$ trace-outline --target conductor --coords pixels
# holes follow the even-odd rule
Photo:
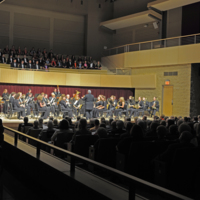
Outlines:
[[[83,97],[82,98],[85,102],[85,108],[86,116],[86,120],[91,119],[92,117],[92,113],[93,107],[94,97],[91,93],[91,90],[88,90],[88,94],[87,94]]]

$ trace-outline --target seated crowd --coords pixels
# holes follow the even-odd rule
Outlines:
[[[100,120],[96,119],[91,119],[89,124],[85,119],[78,117],[76,122],[72,122],[71,118],[66,117],[59,122],[51,116],[48,122],[44,123],[42,118],[32,124],[28,122],[28,118],[24,117],[24,123],[19,124],[18,130],[29,135],[73,152],[114,168],[116,168],[132,175],[156,184],[160,184],[158,176],[162,175],[162,170],[165,169],[165,184],[163,185],[163,180],[161,185],[174,191],[190,196],[195,194],[196,177],[198,178],[200,159],[199,143],[200,141],[200,116],[192,118],[188,117],[168,117],[161,115],[160,117],[154,116],[153,121],[148,120],[145,114],[142,119],[136,117],[133,122],[130,118],[125,118],[124,122],[121,120],[111,118],[107,122],[103,116]],[[54,155],[63,159],[67,159],[65,155],[55,149]],[[43,145],[41,147],[44,151],[51,152],[47,146]],[[190,187],[186,186],[190,181]],[[75,147],[71,148],[72,144]],[[29,141],[30,144],[34,144]]]
[[[100,61],[94,62],[91,57],[82,56],[76,57],[73,55],[69,56],[68,54],[67,56],[55,54],[52,49],[48,52],[45,48],[43,50],[39,49],[35,50],[34,46],[29,52],[26,47],[22,50],[19,46],[16,50],[14,45],[13,47],[9,49],[8,45],[3,49],[4,50],[0,49],[0,63],[8,64],[12,67],[14,68],[29,69],[37,69],[35,70],[43,69],[49,69],[49,67],[63,68],[74,69],[90,69],[101,70],[101,65]],[[28,59],[27,56],[31,56],[31,59]],[[6,60],[6,54],[8,54],[8,58]]]

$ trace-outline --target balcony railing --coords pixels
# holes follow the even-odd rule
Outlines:
[[[137,43],[128,44],[112,48],[108,49],[105,50],[103,54],[105,55],[103,56],[109,56],[123,53],[137,51],[147,50],[164,48],[178,46],[188,45],[200,43],[200,33],[196,34],[190,35],[175,37],[162,39],[149,41]]]

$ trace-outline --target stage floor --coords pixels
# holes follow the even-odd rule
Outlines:
[[[2,120],[4,126],[7,126],[11,128],[15,128],[18,127],[19,123],[23,123],[23,120],[22,119],[20,120],[16,118],[18,117],[14,116],[10,119],[9,119],[3,115],[0,116],[0,117]],[[29,123],[33,123],[34,121],[38,119],[39,118],[30,118],[29,116]],[[59,121],[61,121],[63,119],[61,116],[57,118],[53,118],[56,119]],[[44,123],[49,121],[49,119],[44,119],[43,123],[44,121]],[[153,120],[154,119],[150,117],[146,118],[149,120]],[[78,120],[74,119],[73,118],[72,122],[76,122]],[[120,120],[124,121],[124,117],[122,118],[120,118]],[[133,121],[131,122],[134,122],[134,118],[130,119]],[[104,119],[109,120],[109,118],[106,118]],[[142,117],[139,117],[139,119],[142,119]],[[89,123],[90,121],[91,120],[86,121]],[[81,118],[86,118],[84,117],[83,117]]]

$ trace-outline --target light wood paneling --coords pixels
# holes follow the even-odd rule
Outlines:
[[[0,69],[0,82],[7,83],[17,83],[18,81],[18,73],[19,71],[7,69]]]
[[[34,77],[35,73],[30,71],[20,70],[22,71],[15,70],[18,75],[18,79],[17,77],[18,83],[27,84],[33,84],[34,82]]]
[[[80,83],[81,85],[94,87],[95,86],[100,86],[101,84],[101,75],[94,75],[82,74],[80,78]]]
[[[66,74],[66,83],[64,84],[74,86],[80,86],[80,78],[81,74],[72,74],[74,75],[70,74]]]
[[[43,72],[32,72],[35,73],[34,79],[34,83],[36,84],[53,85],[65,85],[66,79],[66,74],[62,73],[57,73],[45,72],[47,73]]]
[[[102,75],[101,78],[101,86],[104,87],[119,87],[123,88],[125,87],[130,88],[132,87],[131,82],[131,76],[119,75]]]

